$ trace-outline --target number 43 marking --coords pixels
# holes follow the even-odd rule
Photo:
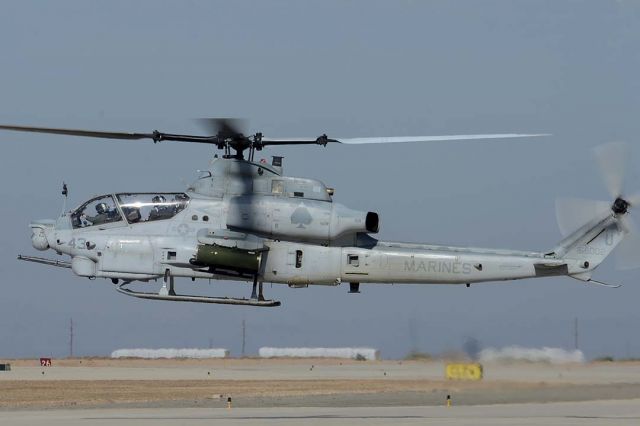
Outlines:
[[[79,249],[85,249],[86,247],[86,239],[84,238],[72,238],[68,243],[67,245],[74,248]]]

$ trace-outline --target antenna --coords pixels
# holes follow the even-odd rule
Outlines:
[[[243,357],[245,356],[246,332],[246,323],[244,318],[242,321],[242,339],[241,356]]]
[[[63,180],[62,192],[61,192],[64,197],[62,210],[61,215],[62,216],[64,216],[66,209],[68,194],[68,189],[67,185]]]
[[[73,320],[74,319],[70,318],[69,335],[69,358],[73,358],[73,345],[74,335],[73,324]]]

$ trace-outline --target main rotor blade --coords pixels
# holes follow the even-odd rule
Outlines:
[[[263,145],[290,145],[315,144],[326,145],[326,143],[359,144],[407,143],[414,142],[426,142],[443,141],[466,140],[491,139],[518,138],[550,136],[550,134],[479,134],[475,135],[453,135],[431,136],[414,136],[392,137],[373,137],[351,138],[341,138],[333,139],[323,135],[317,138],[262,138]]]
[[[163,133],[156,130],[150,133],[134,133],[53,128],[7,125],[0,125],[0,130],[5,130],[75,136],[110,139],[133,140],[150,139],[155,142],[166,141],[171,141],[205,143],[221,145],[227,137],[231,139],[239,137],[244,140],[249,141],[248,137],[243,135],[242,130],[244,121],[237,119],[200,119],[199,122],[207,128],[213,135],[211,136],[183,135]],[[275,145],[294,145],[313,144],[324,145],[328,143],[361,144],[398,143],[488,139],[519,138],[549,136],[549,134],[487,134],[465,135],[424,136],[343,138],[339,139],[329,138],[324,134],[316,138],[264,138],[254,141],[259,150],[262,146]]]
[[[99,138],[117,139],[136,140],[149,138],[153,138],[153,134],[147,133],[130,133],[118,132],[96,131],[72,129],[51,128],[39,127],[4,125],[0,125],[0,129],[13,131],[28,132],[53,134],[79,136]]]
[[[612,199],[622,196],[623,191],[625,171],[627,162],[628,148],[627,144],[620,142],[612,142],[594,148],[595,157],[605,182],[606,187]]]
[[[598,217],[604,218],[607,213],[611,213],[611,206],[609,202],[603,201],[574,198],[558,198],[556,201],[556,217],[559,229],[563,236],[567,236],[584,225]]]
[[[0,130],[4,130],[39,133],[76,136],[108,139],[135,140],[150,139],[156,142],[165,141],[163,140],[185,142],[208,143],[217,144],[217,137],[169,134],[156,131],[149,133],[132,133],[104,131],[98,131],[75,129],[48,128],[42,127],[21,126],[9,125],[0,125]]]
[[[344,144],[369,144],[392,143],[425,142],[443,141],[464,140],[496,139],[511,138],[539,137],[546,136],[550,136],[550,134],[486,134],[462,135],[421,136],[397,137],[374,137],[352,138],[338,138],[337,141]]]

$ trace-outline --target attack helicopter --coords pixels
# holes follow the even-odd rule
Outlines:
[[[581,281],[610,286],[592,278],[593,271],[634,228],[629,219],[629,210],[640,202],[640,194],[626,198],[622,192],[622,164],[625,160],[624,147],[617,144],[604,145],[597,153],[613,202],[566,201],[557,204],[558,220],[565,238],[547,252],[533,252],[380,241],[374,237],[380,227],[380,216],[375,212],[356,211],[333,201],[333,190],[318,180],[284,175],[282,157],[273,156],[271,162],[254,160],[255,152],[273,146],[423,142],[457,140],[511,138],[545,136],[538,134],[501,134],[350,138],[331,138],[324,134],[315,138],[282,139],[264,137],[261,132],[246,135],[234,119],[209,119],[204,121],[211,130],[208,136],[172,134],[155,131],[148,133],[132,133],[2,125],[3,130],[134,141],[148,139],[156,143],[167,141],[207,144],[223,151],[184,192],[118,192],[93,197],[55,219],[30,222],[32,246],[39,251],[52,250],[71,259],[61,260],[19,254],[19,260],[70,269],[79,277],[110,279],[120,293],[144,299],[268,307],[279,306],[282,302],[264,298],[263,283],[279,283],[294,287],[317,285],[334,286],[349,282],[349,293],[359,293],[361,283],[426,284],[464,284],[566,275]],[[252,283],[251,297],[243,298],[180,294],[176,292],[175,277],[198,279],[234,280]],[[159,280],[162,286],[153,292],[134,290],[130,284],[155,282]],[[635,252],[627,267],[638,266]]]

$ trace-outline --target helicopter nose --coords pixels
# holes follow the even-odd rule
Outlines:
[[[38,220],[33,222],[29,225],[32,231],[31,239],[33,247],[38,250],[42,251],[46,250],[51,247],[49,242],[50,238],[52,238],[55,227],[55,220]]]

